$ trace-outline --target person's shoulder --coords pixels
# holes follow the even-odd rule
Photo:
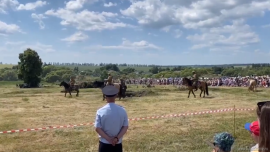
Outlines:
[[[125,110],[125,107],[120,105],[116,104],[117,107],[121,109]]]
[[[105,105],[101,107],[96,111],[99,112],[103,110],[106,109],[107,105]]]

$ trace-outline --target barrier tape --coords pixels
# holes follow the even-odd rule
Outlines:
[[[130,121],[146,120],[149,119],[165,118],[172,117],[177,117],[193,115],[199,115],[213,113],[218,113],[232,111],[234,110],[234,108],[228,108],[230,109],[225,109],[209,111],[197,112],[189,113],[179,114],[175,114],[160,116],[145,117],[139,118],[127,119]],[[51,127],[53,126],[39,128],[31,129],[24,129],[16,130],[4,131],[0,131],[0,134],[12,133],[23,132],[33,131],[42,130],[54,129],[65,128],[70,128],[77,127],[81,126],[94,125],[94,122],[90,123],[87,123],[75,125],[69,125],[59,126]],[[237,111],[250,111],[255,109],[249,109],[245,108],[247,109],[235,109],[236,112]]]

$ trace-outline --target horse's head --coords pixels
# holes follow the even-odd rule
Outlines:
[[[182,80],[184,85],[187,83],[187,78],[185,76]]]
[[[192,81],[189,79],[185,77],[183,79],[183,84],[186,85],[190,85],[191,86],[192,85]]]
[[[65,82],[63,81],[62,81],[59,86],[64,86]]]

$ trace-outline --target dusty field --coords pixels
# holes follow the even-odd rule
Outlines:
[[[59,92],[63,89],[56,86],[52,88],[32,89],[23,89],[15,88],[15,85],[0,85],[0,131],[16,129],[22,129],[85,123],[94,121],[96,110],[106,104],[102,100],[101,91],[98,89],[82,89],[79,97],[75,97],[75,92],[72,98],[65,98],[63,93]],[[184,151],[197,152],[209,152],[210,150],[205,141],[210,141],[215,133],[223,131],[234,133],[234,121],[233,112],[225,112],[227,113],[209,114],[171,118],[163,118],[148,120],[130,121],[130,126],[128,132],[124,137],[123,147],[125,152],[180,152]],[[125,107],[128,113],[129,118],[134,118],[161,115],[176,114],[202,111],[236,107],[237,108],[255,108],[257,101],[268,99],[270,90],[266,89],[258,89],[261,91],[254,93],[248,93],[246,88],[209,88],[210,97],[204,99],[199,97],[199,91],[196,92],[197,99],[192,96],[187,99],[187,91],[181,91],[171,86],[166,88],[160,87],[143,89],[151,93],[145,93],[140,97],[128,98],[115,102]],[[0,134],[0,151],[7,152],[97,152],[98,136],[94,130],[93,126],[83,126],[83,127],[48,130],[6,134]],[[236,111],[236,122],[234,151],[253,145],[250,135],[244,128],[245,122],[256,120],[255,111]],[[129,87],[128,90],[139,91],[143,88]]]

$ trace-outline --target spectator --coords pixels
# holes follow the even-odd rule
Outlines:
[[[214,136],[214,140],[213,145],[214,147],[212,152],[230,152],[231,150],[231,148],[234,142],[234,139],[231,134],[230,134],[226,132],[222,132],[222,133],[217,134]]]
[[[120,106],[115,104],[115,99],[119,90],[116,87],[112,86],[105,86],[102,90],[103,94],[105,94],[107,102],[107,104],[98,110],[97,109],[95,124],[96,131],[99,135],[99,152],[122,152],[122,139],[128,128],[128,117],[126,112],[124,108]]]
[[[259,140],[259,136],[260,130],[258,121],[255,121],[251,123],[246,123],[245,126],[245,130],[246,128],[249,132],[250,131],[252,139],[256,142],[256,145],[251,148],[251,152],[257,152],[259,147],[258,146]]]
[[[270,102],[268,101],[265,101],[257,103],[259,111],[260,111],[260,118],[259,120],[260,124],[260,128],[259,145],[259,152],[269,152],[270,150]]]

